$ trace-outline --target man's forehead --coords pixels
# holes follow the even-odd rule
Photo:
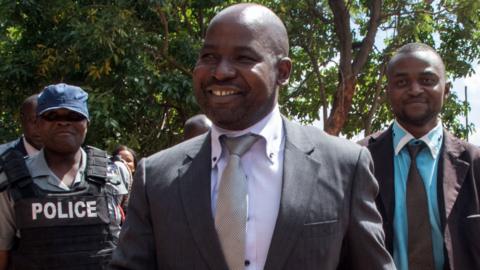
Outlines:
[[[257,40],[253,40],[247,43],[240,44],[224,40],[206,39],[202,47],[202,51],[214,50],[218,49],[222,47],[227,47],[236,51],[236,52],[255,53],[256,50],[260,44]]]
[[[265,23],[274,19],[278,19],[276,15],[272,11],[265,7],[260,5],[254,4],[238,4],[229,7],[225,9],[220,12],[213,18],[211,22],[214,22],[226,20],[237,20],[242,21],[248,24],[261,23]]]
[[[254,16],[247,14],[243,14],[228,13],[218,17],[214,18],[209,25],[207,32],[207,36],[212,33],[217,32],[221,29],[227,30],[235,30],[245,32],[245,34],[253,34],[254,32],[264,28],[266,28],[266,20],[261,20],[254,15]]]
[[[278,55],[288,56],[289,45],[288,42],[288,35],[285,26],[279,17],[271,10],[263,6],[255,4],[237,4],[223,10],[213,18],[208,27],[203,48],[210,46],[214,43],[225,45],[233,48],[229,42],[243,43],[254,50],[265,49],[273,52]],[[233,36],[230,41],[226,36]]]
[[[242,20],[245,24],[250,25],[266,25],[270,23],[271,23],[273,14],[268,10],[264,8],[256,8],[252,6],[245,9],[244,9],[240,16]]]
[[[267,47],[272,46],[271,37],[270,33],[254,27],[252,25],[239,22],[234,22],[222,21],[210,26],[202,46],[202,49],[215,49],[219,47],[226,46],[234,48],[238,51],[252,51],[259,47]]]
[[[220,25],[226,25],[254,33],[256,32],[267,35],[274,32],[280,31],[279,29],[286,31],[282,22],[275,13],[263,6],[252,4],[238,4],[230,7],[222,11],[215,16],[210,23],[207,32]]]
[[[395,55],[392,59],[389,64],[389,74],[394,74],[401,73],[407,71],[415,71],[423,73],[438,73],[443,76],[444,72],[444,65],[441,58],[435,53],[431,51],[413,51],[415,52],[402,53]],[[425,65],[418,65],[418,61]]]

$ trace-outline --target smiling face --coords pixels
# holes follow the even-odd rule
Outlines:
[[[85,139],[87,131],[88,122],[84,116],[76,112],[66,109],[56,109],[44,113],[37,118],[37,127],[41,135],[45,150],[63,154],[74,153],[78,151]]]
[[[272,111],[277,101],[279,85],[286,84],[290,73],[291,63],[288,57],[280,55],[277,48],[278,44],[274,44],[272,37],[277,30],[267,22],[253,19],[241,14],[230,13],[214,19],[207,31],[206,37],[194,70],[193,79],[195,94],[198,103],[207,116],[219,127],[231,130],[239,130],[247,128],[255,124]]]
[[[443,106],[443,103],[448,94],[448,87],[446,87],[445,72],[443,63],[439,56],[431,51],[415,51],[411,52],[398,54],[390,61],[387,76],[388,83],[387,90],[387,96],[393,112],[398,122],[409,131],[420,128],[424,129],[429,131],[437,125],[438,121],[438,116]]]

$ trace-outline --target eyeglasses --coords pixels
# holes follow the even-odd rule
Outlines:
[[[57,121],[77,122],[79,122],[87,119],[85,116],[81,114],[73,112],[70,112],[66,114],[58,114],[54,112],[50,113],[46,113],[40,116],[43,120],[50,122]]]

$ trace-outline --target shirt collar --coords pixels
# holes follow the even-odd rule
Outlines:
[[[30,170],[31,177],[34,178],[44,176],[50,176],[50,175],[54,176],[55,175],[49,168],[45,158],[45,154],[43,148],[37,153],[26,160],[29,162],[29,168],[33,168],[33,170]],[[84,172],[86,168],[86,155],[85,151],[81,148],[80,149],[82,154],[79,168],[78,172]]]
[[[441,121],[439,120],[436,126],[421,138],[417,139],[405,129],[395,120],[393,124],[393,143],[395,152],[395,156],[399,154],[406,144],[413,140],[423,141],[427,146],[432,157],[436,158],[439,153],[442,144],[443,138],[443,130]]]
[[[244,130],[234,131],[223,129],[213,124],[211,134],[212,156],[212,168],[215,167],[222,154],[222,147],[219,139],[221,135],[226,135],[228,137],[237,137],[249,133],[258,135],[266,141],[265,154],[268,159],[273,162],[274,155],[278,155],[281,147],[282,139],[284,135],[282,118],[277,104],[272,111],[261,120],[252,126]]]

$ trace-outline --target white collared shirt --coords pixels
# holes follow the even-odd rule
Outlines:
[[[262,136],[241,158],[242,166],[246,172],[248,185],[247,213],[245,259],[246,263],[245,269],[260,270],[264,268],[274,229],[279,210],[281,194],[285,139],[282,119],[277,105],[272,112],[256,124],[244,130],[238,131],[225,130],[213,125],[211,136],[212,151],[211,192],[213,217],[215,216],[220,178],[225,167],[229,154],[227,149],[220,144],[219,137],[224,134],[228,137],[235,137],[250,133]]]
[[[443,128],[441,120],[439,118],[437,125],[430,131],[422,137],[417,140],[423,141],[429,150],[432,157],[436,157],[439,153],[441,146],[441,142],[439,145],[438,141],[441,140],[443,136],[436,136],[434,137],[437,141],[432,141],[432,134],[443,134],[442,132]],[[416,138],[402,126],[399,122],[395,120],[395,123],[405,134],[400,140],[396,146],[394,150],[395,150],[395,155],[398,155],[399,153],[404,147],[407,144],[413,139]]]

